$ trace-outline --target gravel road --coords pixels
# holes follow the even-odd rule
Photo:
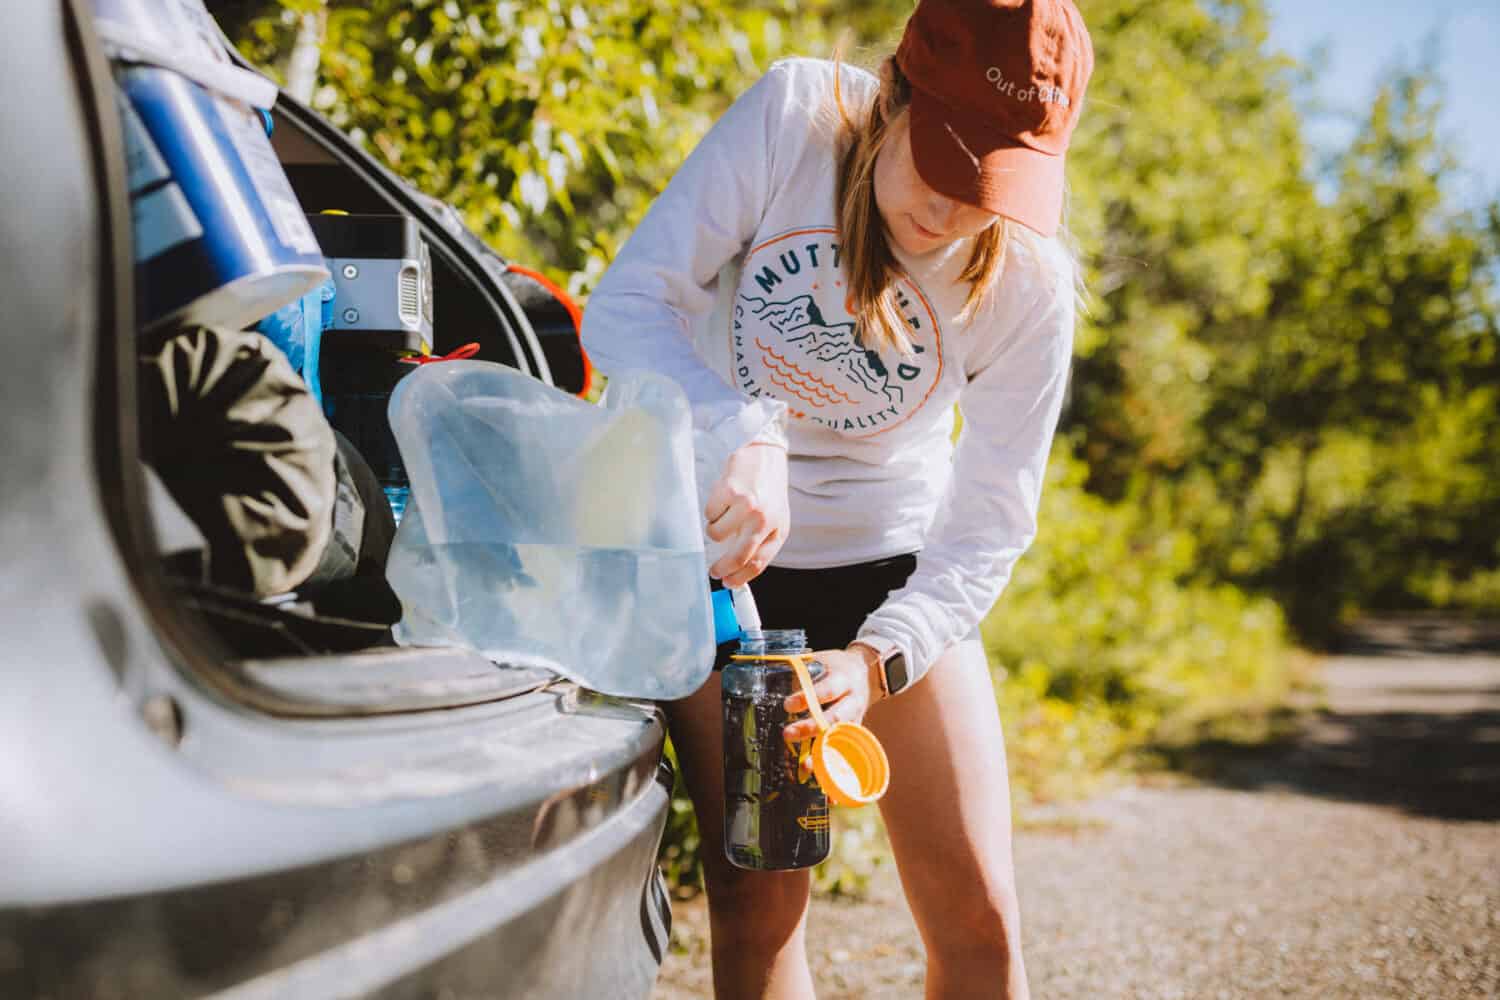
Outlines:
[[[1323,668],[1324,708],[1309,713],[1293,738],[1274,746],[1247,749],[1208,745],[1183,758],[1184,778],[1133,785],[1101,798],[1032,817],[1015,839],[1026,957],[1035,998],[1254,998],[1467,1000],[1500,997],[1500,629],[1410,616],[1368,624]],[[863,902],[815,899],[808,935],[820,998],[904,998],[921,996],[922,957],[894,873],[887,869]],[[663,969],[656,1000],[709,997],[706,918],[701,899],[676,904],[675,948]]]

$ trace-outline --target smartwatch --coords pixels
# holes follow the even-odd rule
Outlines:
[[[871,649],[876,653],[881,670],[886,695],[895,695],[910,685],[911,681],[906,655],[894,641],[879,635],[870,634],[857,637],[854,641]]]

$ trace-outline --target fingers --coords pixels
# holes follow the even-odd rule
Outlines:
[[[723,541],[733,536],[745,524],[752,521],[755,513],[752,496],[721,483],[714,491],[705,507],[704,513],[707,522],[706,533],[714,541]],[[759,515],[764,521],[764,514]]]
[[[859,699],[851,699],[847,697],[854,689],[845,675],[835,673],[822,679],[814,685],[814,692],[823,708],[824,717],[830,725],[839,721],[859,721],[863,713],[863,707],[855,703]],[[817,720],[809,716],[784,726],[784,737],[789,742],[795,742],[816,736],[819,730]],[[793,714],[807,712],[807,701],[805,695],[799,692],[787,698],[784,703],[787,711]]]
[[[760,575],[770,563],[782,545],[783,539],[779,532],[774,531],[744,546],[735,552],[722,558],[711,567],[710,574],[721,580],[725,586],[731,589],[750,582]],[[735,565],[734,560],[741,557],[742,561]]]
[[[852,688],[849,678],[841,672],[831,672],[814,683],[813,689],[821,705],[827,706],[847,695]],[[807,698],[800,689],[785,699],[784,706],[787,712],[793,714],[808,711]]]
[[[706,521],[710,524],[722,517],[738,497],[734,493],[724,480],[720,479],[714,485],[705,501],[704,514]]]
[[[741,548],[746,542],[763,540],[774,528],[770,520],[764,512],[745,503],[736,503],[725,510],[719,518],[708,523],[706,533],[712,541],[723,542],[741,538]]]
[[[710,525],[708,535],[715,541],[729,540],[731,547],[718,558],[709,568],[710,575],[723,581],[726,586],[735,587],[748,582],[760,574],[779,550],[784,537],[781,532],[773,527],[763,513],[753,509],[741,510],[731,507],[719,520]],[[737,516],[738,522],[732,523]]]
[[[723,474],[710,490],[704,509],[706,523],[705,534],[717,555],[709,573],[732,588],[742,585],[757,577],[772,561],[785,543],[790,528],[787,501],[787,458],[785,449],[760,442],[751,442],[735,450],[726,461]]]
[[[747,583],[761,573],[780,549],[784,534],[774,525],[771,517],[759,506],[748,492],[721,481],[715,488],[704,511],[707,520],[706,535],[715,542],[730,542],[732,547],[721,555],[709,568],[710,575],[723,581],[726,586],[735,587]]]
[[[841,697],[836,703],[824,707],[823,714],[829,726],[842,722],[861,723],[865,707],[860,703],[860,699],[852,697]],[[817,736],[820,728],[815,720],[809,717],[789,724],[784,728],[784,737],[787,742],[794,743]]]

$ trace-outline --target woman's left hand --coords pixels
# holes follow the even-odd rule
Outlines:
[[[826,672],[813,686],[829,725],[843,721],[860,723],[870,705],[879,700],[883,692],[874,672],[877,668],[872,650],[861,651],[864,646],[846,650],[824,650],[812,654],[807,658],[823,664]],[[817,736],[818,722],[809,715],[784,727],[784,738],[792,743]],[[805,695],[799,690],[785,700],[784,705],[789,714],[808,712]]]
[[[787,540],[789,529],[787,452],[784,447],[766,442],[751,442],[730,454],[723,474],[710,491],[704,510],[707,538],[726,547],[709,569],[710,576],[721,580],[726,588],[733,589],[751,581],[765,569]]]

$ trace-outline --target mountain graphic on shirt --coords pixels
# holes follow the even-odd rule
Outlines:
[[[803,358],[820,363],[824,374],[830,369],[839,376],[839,380],[870,395],[879,395],[888,402],[899,403],[904,399],[903,387],[892,382],[889,371],[877,352],[861,348],[856,339],[854,321],[829,325],[812,295],[803,294],[783,303],[741,294],[749,316],[775,330],[787,346],[799,352]]]

